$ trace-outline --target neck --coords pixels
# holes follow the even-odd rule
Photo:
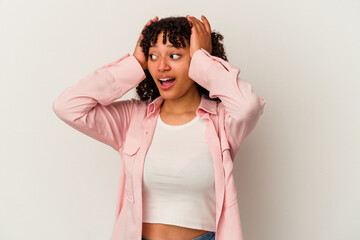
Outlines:
[[[180,115],[181,114],[191,112],[196,112],[201,100],[201,96],[197,90],[185,95],[181,97],[174,99],[164,99],[164,100],[161,106],[161,112],[168,114]]]

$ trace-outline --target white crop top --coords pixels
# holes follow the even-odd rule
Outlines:
[[[215,219],[216,208],[214,173],[212,157],[206,139],[206,121],[197,116],[192,120],[182,125],[175,126],[164,123],[159,115],[152,142],[145,158],[143,176],[143,222],[167,224],[202,230],[212,231],[216,232]]]

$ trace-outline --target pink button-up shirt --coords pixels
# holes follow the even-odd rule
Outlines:
[[[67,88],[53,101],[53,109],[57,116],[72,127],[89,136],[110,146],[120,153],[121,161],[120,179],[114,226],[111,240],[140,240],[142,235],[142,176],[145,157],[151,143],[163,98],[160,96],[153,101],[142,101],[132,98],[131,100],[115,101],[120,98],[131,89],[137,86],[145,77],[143,69],[134,57],[128,54],[121,58],[97,69],[73,86]],[[211,55],[203,48],[194,53],[190,63],[189,77],[209,91],[211,98],[220,97],[221,103],[210,100],[206,95],[201,95],[201,101],[196,111],[197,116],[206,120],[206,136],[213,161],[215,181],[216,209],[216,240],[239,240],[243,239],[235,185],[232,173],[233,167],[233,161],[244,139],[254,128],[263,112],[265,99],[255,94],[250,84],[238,78],[240,70],[234,67],[227,62]]]

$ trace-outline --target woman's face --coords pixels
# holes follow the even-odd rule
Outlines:
[[[185,48],[176,48],[168,41],[164,44],[162,43],[163,33],[159,33],[156,44],[149,48],[148,69],[158,88],[161,96],[165,99],[176,99],[184,96],[187,94],[193,94],[193,91],[198,91],[194,81],[188,77],[188,74],[191,57],[190,59],[189,43]],[[161,83],[161,80],[170,80],[166,83]]]

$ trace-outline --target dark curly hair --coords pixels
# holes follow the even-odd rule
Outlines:
[[[177,48],[186,47],[185,39],[190,45],[190,40],[192,24],[188,21],[186,17],[169,17],[167,18],[163,18],[157,21],[152,23],[144,28],[142,32],[143,38],[140,43],[140,47],[141,46],[146,58],[148,58],[149,50],[150,46],[156,43],[159,34],[164,32],[163,44],[165,44],[167,39]],[[142,101],[153,100],[160,96],[159,91],[149,71],[146,68],[145,72],[146,78],[136,87],[136,91],[138,98]],[[211,35],[212,41],[212,51],[211,55],[221,58],[226,61],[227,61],[226,55],[222,41],[223,37],[220,33],[212,31]],[[197,88],[201,96],[202,92],[209,97],[209,91],[204,88],[195,82]],[[214,98],[213,101],[221,102],[220,98]]]

